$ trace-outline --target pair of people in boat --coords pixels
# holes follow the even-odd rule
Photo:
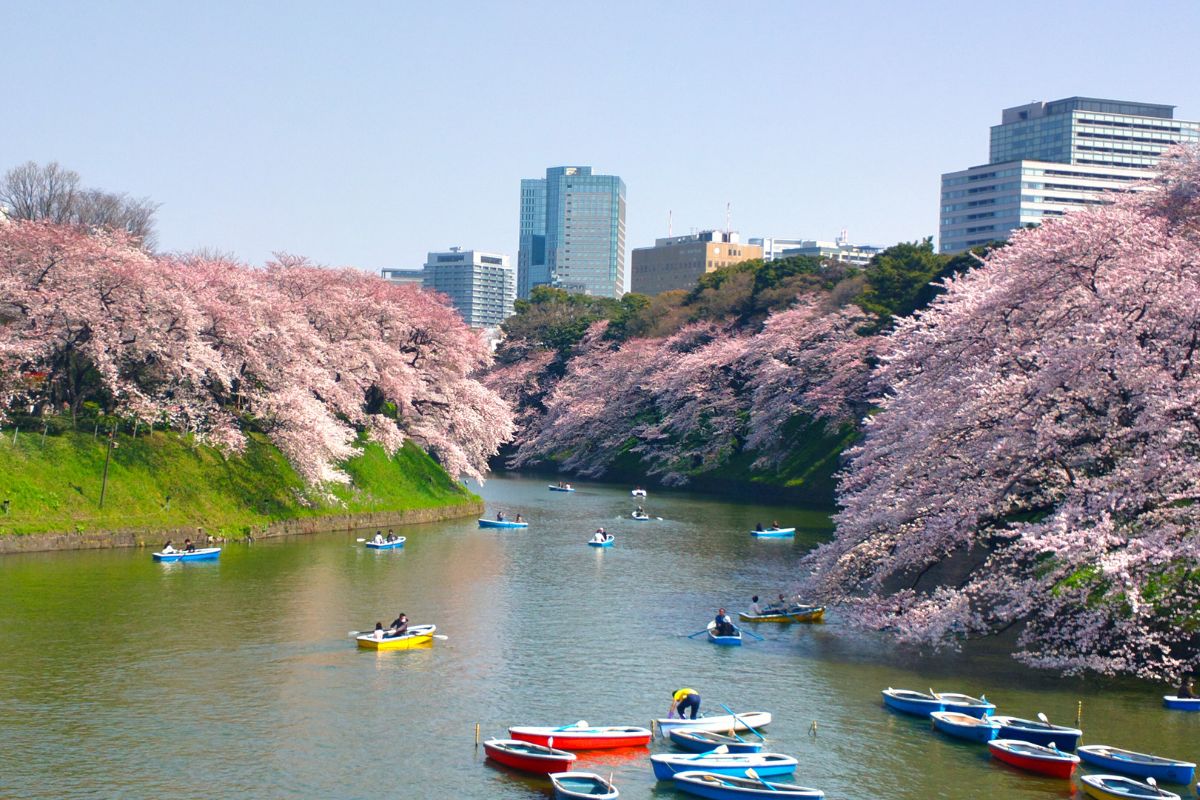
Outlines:
[[[501,511],[497,513],[496,520],[502,522],[507,520],[505,512]],[[524,522],[522,515],[518,513],[514,521],[518,523]]]
[[[374,633],[376,639],[379,640],[387,638],[393,638],[405,635],[408,631],[409,622],[406,615],[402,611],[386,630],[381,622],[377,622]]]
[[[608,535],[605,528],[601,527],[596,530],[593,539],[593,541],[602,543],[606,541]]]
[[[396,537],[391,529],[390,529],[385,539],[380,531],[378,529],[371,543],[379,544],[388,543],[396,541],[398,537]]]
[[[764,528],[761,522],[757,523],[755,528],[756,532],[772,531],[781,530],[779,520],[774,520],[769,528]]]
[[[172,540],[167,540],[162,549],[161,553],[168,554],[180,552],[195,552],[196,548],[194,544],[189,538],[186,538],[182,550],[177,550],[173,545]]]
[[[563,481],[558,481],[557,488],[564,489],[570,489],[572,488],[571,484]]]
[[[668,715],[668,720],[677,714],[680,719],[686,718],[685,714],[690,708],[690,719],[696,719],[700,708],[701,698],[698,692],[690,688],[681,688],[672,694],[672,700]]]
[[[752,602],[750,606],[750,614],[757,616],[766,615],[786,612],[801,605],[796,597],[789,601],[783,594],[779,594],[777,601],[760,606],[759,597],[756,595],[752,597]]]
[[[715,623],[714,633],[718,636],[732,636],[736,635],[736,629],[727,613],[725,608],[719,608],[714,621]]]

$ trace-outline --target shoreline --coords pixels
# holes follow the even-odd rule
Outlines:
[[[401,510],[336,514],[279,520],[252,527],[251,534],[256,539],[341,531],[349,531],[373,527],[382,528],[434,522],[483,514],[484,501],[476,500],[442,506]],[[203,525],[171,528],[157,528],[137,527],[83,532],[63,531],[0,536],[0,555],[16,553],[157,546],[164,540],[194,537],[201,541],[209,533]],[[245,537],[226,537],[236,539]]]

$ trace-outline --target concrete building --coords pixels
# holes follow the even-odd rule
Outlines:
[[[381,273],[385,279],[400,283],[420,283],[423,288],[447,295],[468,326],[475,328],[490,328],[498,326],[513,313],[516,293],[516,272],[510,264],[508,256],[480,251],[452,248],[445,252],[429,252],[423,270],[385,269]]]
[[[1038,102],[1002,110],[1001,124],[991,127],[989,163],[942,175],[938,249],[943,253],[959,252],[990,241],[1007,238],[1012,231],[1084,207],[1108,202],[1112,192],[1129,191],[1134,184],[1154,176],[1153,168],[1166,150],[1175,143],[1200,143],[1200,122],[1174,120],[1174,106],[1077,97],[1048,102]]]
[[[835,241],[829,241],[773,237],[755,237],[749,239],[750,244],[761,246],[763,253],[762,259],[769,261],[791,256],[804,256],[865,266],[882,248],[864,245],[849,244],[847,232],[844,228]]]
[[[762,251],[762,257],[764,261],[772,261],[778,258],[782,258],[784,250],[799,248],[805,246],[809,240],[775,237],[752,237],[747,241],[751,245],[758,245]]]
[[[625,185],[617,175],[594,175],[588,165],[547,168],[545,178],[521,180],[519,244],[517,267],[519,296],[526,299],[536,285],[550,285],[570,291],[618,298],[626,291],[625,224],[626,212]]]
[[[632,251],[631,272],[631,291],[649,295],[677,289],[691,290],[697,284],[701,276],[718,268],[762,257],[762,246],[739,243],[738,233],[708,230],[689,235],[657,239],[653,247],[636,248]]]

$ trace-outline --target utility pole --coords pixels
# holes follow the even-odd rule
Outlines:
[[[103,508],[110,460],[112,451],[115,445],[114,438],[115,428],[109,431],[108,442],[102,478],[102,485],[99,500],[99,508]]]

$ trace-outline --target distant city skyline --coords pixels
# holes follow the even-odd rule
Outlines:
[[[742,237],[791,236],[830,240],[844,227],[852,241],[882,246],[937,234],[940,174],[986,161],[988,134],[999,110],[1042,99],[1088,96],[1173,104],[1180,119],[1200,119],[1200,88],[1185,56],[1200,25],[1200,4],[1185,2],[1006,3],[998,7],[911,2],[900,12],[886,2],[717,4],[500,4],[331,6],[308,1],[279,6],[214,2],[201,7],[116,0],[108,3],[8,4],[6,57],[22,76],[6,85],[7,127],[0,168],[55,161],[79,172],[86,184],[156,201],[161,250],[217,249],[258,265],[280,251],[367,270],[419,266],[428,251],[454,243],[517,254],[518,181],[560,164],[588,164],[627,183],[626,253],[668,235],[668,213],[676,233],[725,228],[726,203]],[[1132,37],[1153,19],[1153,47]],[[715,43],[721,57],[696,47],[699,41]],[[548,46],[563,67],[546,68]]]

